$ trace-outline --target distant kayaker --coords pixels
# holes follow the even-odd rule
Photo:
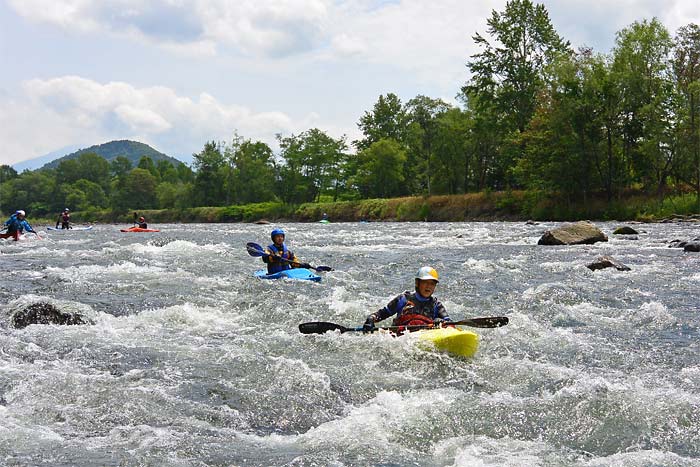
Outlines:
[[[138,219],[138,227],[142,229],[147,229],[148,227],[145,218],[142,216],[141,215]]]
[[[3,223],[7,229],[7,233],[0,234],[0,238],[5,238],[13,237],[15,241],[19,240],[20,234],[25,231],[37,234],[26,220],[26,214],[24,210],[18,210],[13,214],[12,214],[8,220]]]
[[[59,215],[56,224],[56,228],[59,228],[59,224],[60,224],[62,229],[70,229],[72,228],[70,224],[70,212],[69,208],[65,208]]]
[[[262,256],[262,260],[267,264],[267,268],[268,274],[273,274],[285,270],[296,268],[310,268],[309,263],[300,263],[292,251],[288,249],[285,243],[285,233],[283,229],[275,228],[271,233],[271,238],[273,243],[268,246],[265,251],[268,255]]]
[[[363,331],[370,332],[375,329],[375,323],[394,315],[393,326],[432,325],[438,327],[444,322],[451,321],[443,305],[433,294],[439,279],[438,273],[434,268],[427,266],[422,266],[415,275],[415,291],[406,291],[394,298],[383,308],[368,316],[363,326]]]
[[[328,214],[324,212],[322,215],[322,219],[321,220],[325,221],[329,220],[328,215]]]

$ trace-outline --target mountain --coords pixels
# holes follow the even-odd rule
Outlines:
[[[56,168],[61,161],[78,158],[81,155],[87,153],[94,153],[104,158],[110,162],[119,156],[123,156],[130,160],[135,168],[142,156],[148,156],[156,163],[160,160],[166,160],[175,166],[179,165],[181,161],[158,151],[146,144],[134,141],[126,140],[117,140],[79,150],[54,160],[44,165],[42,169]]]
[[[71,146],[67,146],[39,157],[16,163],[12,167],[19,173],[20,173],[26,170],[35,170],[56,159],[71,152],[78,150],[81,146],[73,145]]]

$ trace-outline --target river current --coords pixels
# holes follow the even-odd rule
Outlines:
[[[488,223],[354,223],[309,224],[283,223],[289,247],[306,262],[334,267],[319,283],[253,278],[263,261],[246,254],[246,241],[267,245],[273,225],[225,224],[157,225],[161,233],[121,233],[118,226],[98,225],[91,231],[41,232],[42,239],[0,243],[0,466],[700,466],[700,322],[698,314],[700,254],[667,247],[668,240],[697,238],[700,228],[692,224],[638,224],[636,240],[610,234],[621,223],[596,223],[611,239],[594,245],[549,247],[536,245],[544,230],[560,224]],[[417,347],[413,338],[354,332],[300,335],[297,324],[308,321],[327,321],[354,327],[400,292],[413,288],[413,275],[422,264],[437,268],[441,279],[435,293],[454,320],[480,316],[509,316],[510,324],[499,329],[472,329],[480,335],[479,352],[469,360]],[[39,301],[88,317],[94,324],[69,326],[33,325],[17,330],[10,325],[14,312]],[[605,253],[630,267],[631,271],[589,270],[586,265]]]

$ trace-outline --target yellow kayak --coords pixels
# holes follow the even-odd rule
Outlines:
[[[477,334],[473,332],[464,330],[454,327],[439,328],[417,331],[420,347],[426,349],[436,349],[456,356],[471,357],[475,354],[478,348],[479,338]]]

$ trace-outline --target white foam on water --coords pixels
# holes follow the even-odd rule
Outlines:
[[[494,439],[483,436],[475,436],[471,437],[457,437],[443,440],[434,447],[433,456],[437,465],[453,467],[485,467],[489,466],[510,467],[543,467],[553,465],[568,465],[566,451],[562,452],[549,444],[541,441],[529,441],[513,439],[506,437]]]
[[[649,302],[642,304],[637,310],[632,310],[628,318],[631,324],[646,329],[668,329],[676,323],[677,319],[668,309],[663,303],[657,302]]]

